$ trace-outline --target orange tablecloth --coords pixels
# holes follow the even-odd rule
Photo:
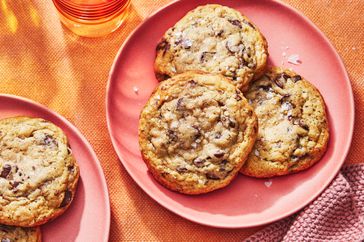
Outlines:
[[[104,38],[90,39],[78,37],[61,26],[51,0],[0,0],[0,92],[19,95],[32,99],[49,107],[67,118],[77,126],[93,146],[102,164],[109,187],[112,211],[110,241],[143,240],[151,240],[178,241],[187,240],[239,241],[259,228],[230,230],[206,227],[188,221],[166,210],[146,195],[134,182],[119,162],[108,136],[105,114],[105,89],[110,68],[117,51],[130,32],[152,12],[170,0],[133,0],[130,16],[122,27],[114,33]],[[338,51],[345,63],[353,85],[356,108],[355,132],[351,150],[346,163],[355,163],[361,160],[364,147],[364,57],[364,16],[361,12],[364,8],[364,1],[360,0],[322,0],[314,1],[286,0],[287,3],[295,7],[308,17],[326,34]]]

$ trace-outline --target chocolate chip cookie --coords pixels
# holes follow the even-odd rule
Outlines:
[[[249,82],[252,78],[256,78],[262,75],[265,69],[268,55],[267,42],[255,24],[239,12],[231,8],[215,4],[201,6],[191,11],[165,33],[161,41],[157,46],[157,52],[154,67],[157,79],[161,81],[165,79],[188,70],[199,70],[211,73],[219,73],[232,80],[235,85],[242,90],[246,88]]]
[[[0,223],[2,224],[26,227],[31,227],[43,224],[48,221],[62,214],[69,206],[75,194],[77,182],[79,177],[79,169],[77,164],[68,145],[67,138],[61,129],[50,122],[39,118],[16,117],[0,120]]]
[[[29,228],[16,227],[3,225],[0,225],[0,241],[3,242],[41,242],[41,232],[39,227]]]
[[[252,83],[249,89],[245,94],[247,98],[253,107],[258,118],[259,126],[258,136],[253,150],[249,156],[241,171],[243,174],[255,177],[270,177],[283,175],[300,171],[308,168],[321,158],[326,149],[329,138],[329,130],[324,101],[318,90],[301,76],[291,71],[278,68],[273,68],[260,79]]]
[[[221,75],[192,72],[188,72],[175,76],[161,83],[150,98],[141,113],[139,125],[139,142],[143,159],[156,180],[171,190],[186,194],[195,194],[206,193],[224,187],[229,184],[238,173],[254,144],[257,131],[257,118],[240,91],[227,79]]]

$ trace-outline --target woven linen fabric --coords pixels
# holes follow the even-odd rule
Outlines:
[[[285,242],[292,241],[364,241],[364,164],[356,164],[344,167],[327,189],[313,202],[297,214],[272,224],[245,240],[245,242],[264,241],[281,241]]]
[[[148,15],[171,1],[168,0],[133,0],[129,17],[117,31],[105,37],[92,39],[79,37],[69,31],[60,24],[55,8],[50,0],[0,0],[0,92],[18,95],[29,98],[46,106],[64,116],[79,128],[92,145],[100,161],[106,177],[110,194],[111,216],[110,241],[240,241],[263,228],[235,229],[220,229],[199,225],[181,218],[159,205],[139,188],[120,163],[111,143],[107,129],[105,114],[105,93],[108,75],[112,64],[118,50],[127,37]],[[296,8],[315,23],[330,40],[343,59],[352,83],[356,107],[355,131],[351,149],[346,160],[346,164],[362,162],[362,153],[364,141],[364,62],[363,57],[364,45],[363,16],[364,0],[318,0],[314,1],[286,0],[284,2]]]

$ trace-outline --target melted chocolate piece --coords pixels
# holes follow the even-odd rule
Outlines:
[[[301,118],[298,122],[298,125],[304,129],[308,131],[309,130],[309,126],[306,124],[304,122]]]
[[[222,135],[220,134],[222,133],[216,133],[214,137],[216,139],[220,139]]]
[[[225,159],[223,160],[222,160],[220,164],[223,165],[225,165],[229,162]]]
[[[156,78],[159,80],[165,80],[170,78],[170,76],[166,74],[164,74],[156,73]]]
[[[189,83],[191,87],[193,87],[197,85],[197,82],[193,80],[191,80],[187,82]]]
[[[291,104],[293,106],[288,100],[288,99],[290,96],[290,94],[284,94],[280,100],[281,105],[282,104],[286,102]]]
[[[242,69],[248,65],[248,62],[243,59],[244,58],[239,58],[240,64],[239,63],[239,68]]]
[[[269,85],[261,85],[257,87],[265,91],[269,91],[271,89],[271,85],[267,84]]]
[[[158,44],[156,48],[157,51],[163,50],[163,56],[165,55],[166,51],[168,51],[170,49],[170,45],[167,41],[167,40],[163,38]]]
[[[216,180],[220,180],[220,177],[214,172],[210,171],[206,173],[206,177],[209,179]]]
[[[284,88],[284,84],[281,77],[276,77],[278,78],[274,79],[274,83],[279,87],[283,89]]]
[[[15,189],[20,183],[21,182],[14,181],[12,182],[11,183],[12,189]]]
[[[68,171],[73,172],[74,168],[74,166],[68,166]]]
[[[289,121],[293,121],[291,122],[295,125],[299,125],[302,128],[308,131],[309,130],[309,126],[301,119],[297,118],[292,117],[294,116],[289,115],[288,118]]]
[[[241,101],[242,99],[241,95],[242,93],[241,92],[237,90],[236,93],[235,99],[238,101]]]
[[[240,21],[235,19],[236,20],[228,20],[231,24],[236,26],[240,28],[242,28],[241,22]]]
[[[176,110],[182,110],[183,108],[183,98],[179,98],[176,105]]]
[[[298,156],[292,155],[291,158],[293,161],[298,161],[299,159],[303,159],[309,157],[309,155],[308,154],[304,154],[300,156]]]
[[[185,49],[190,49],[192,45],[192,44],[191,40],[187,39],[177,39],[179,40],[175,41],[175,45],[183,45],[181,46]]]
[[[168,130],[167,133],[167,135],[170,141],[172,142],[176,142],[178,139],[178,137],[175,131],[171,130]]]
[[[68,190],[66,190],[64,194],[64,196],[63,200],[60,205],[60,208],[67,206],[72,200],[72,192]]]
[[[216,36],[221,37],[224,32],[224,30],[220,30],[216,35]]]
[[[229,42],[227,41],[225,45],[226,49],[232,54],[234,54],[239,51],[238,47],[237,49],[233,49],[230,45],[229,47]]]
[[[181,44],[182,40],[183,39],[179,39],[175,41],[174,44],[177,45]]]
[[[213,155],[217,158],[222,158],[223,157],[225,153],[221,151],[218,152]]]
[[[7,164],[6,163],[3,167],[2,171],[0,175],[0,177],[5,178],[5,180],[11,171],[11,166]]]
[[[236,123],[231,120],[229,120],[229,127],[234,128],[235,128],[236,124]]]
[[[215,52],[202,52],[202,54],[200,58],[200,62],[202,63],[209,60],[211,58],[217,53]]]
[[[196,133],[194,137],[194,140],[196,140],[200,138],[202,134],[201,135],[201,131],[199,127],[194,125],[192,126],[196,131]]]
[[[288,80],[286,79],[290,78],[290,76],[283,72],[284,73],[279,74],[281,75],[279,76],[285,80]]]
[[[193,164],[198,167],[203,167],[206,160],[198,157],[199,158],[194,159]]]
[[[245,19],[243,19],[243,22],[248,25],[252,28],[255,29],[255,26],[251,23]]]
[[[176,169],[179,173],[183,173],[188,171],[187,168],[183,167],[179,167],[181,166],[177,167]]]
[[[295,82],[302,80],[302,77],[300,75],[296,75],[290,78]]]
[[[217,101],[217,102],[220,107],[225,105],[224,104],[224,103],[220,101]]]
[[[44,144],[49,145],[53,144],[56,145],[57,145],[57,141],[53,138],[53,136],[47,134],[46,136],[45,134],[44,143]]]

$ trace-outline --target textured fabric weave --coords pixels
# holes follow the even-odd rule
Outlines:
[[[188,221],[168,211],[154,201],[139,188],[120,164],[111,144],[107,130],[105,114],[105,91],[108,74],[116,53],[130,32],[152,12],[166,4],[170,0],[133,0],[130,15],[123,26],[114,33],[102,38],[90,39],[78,37],[63,27],[60,23],[54,7],[50,0],[0,0],[0,92],[27,97],[45,105],[64,116],[78,127],[93,146],[103,167],[109,188],[112,212],[111,221],[110,241],[207,241],[240,241],[262,228],[239,229],[231,230],[206,227]],[[313,21],[331,41],[345,62],[352,82],[356,106],[356,114],[355,132],[351,148],[346,163],[361,163],[364,140],[364,62],[363,55],[364,47],[363,14],[364,0],[318,0],[314,1],[286,0],[285,2],[296,8]]]
[[[313,202],[297,214],[272,224],[245,240],[246,242],[261,241],[282,241],[286,242],[291,241],[364,241],[364,164],[357,164],[344,167],[327,189]]]

